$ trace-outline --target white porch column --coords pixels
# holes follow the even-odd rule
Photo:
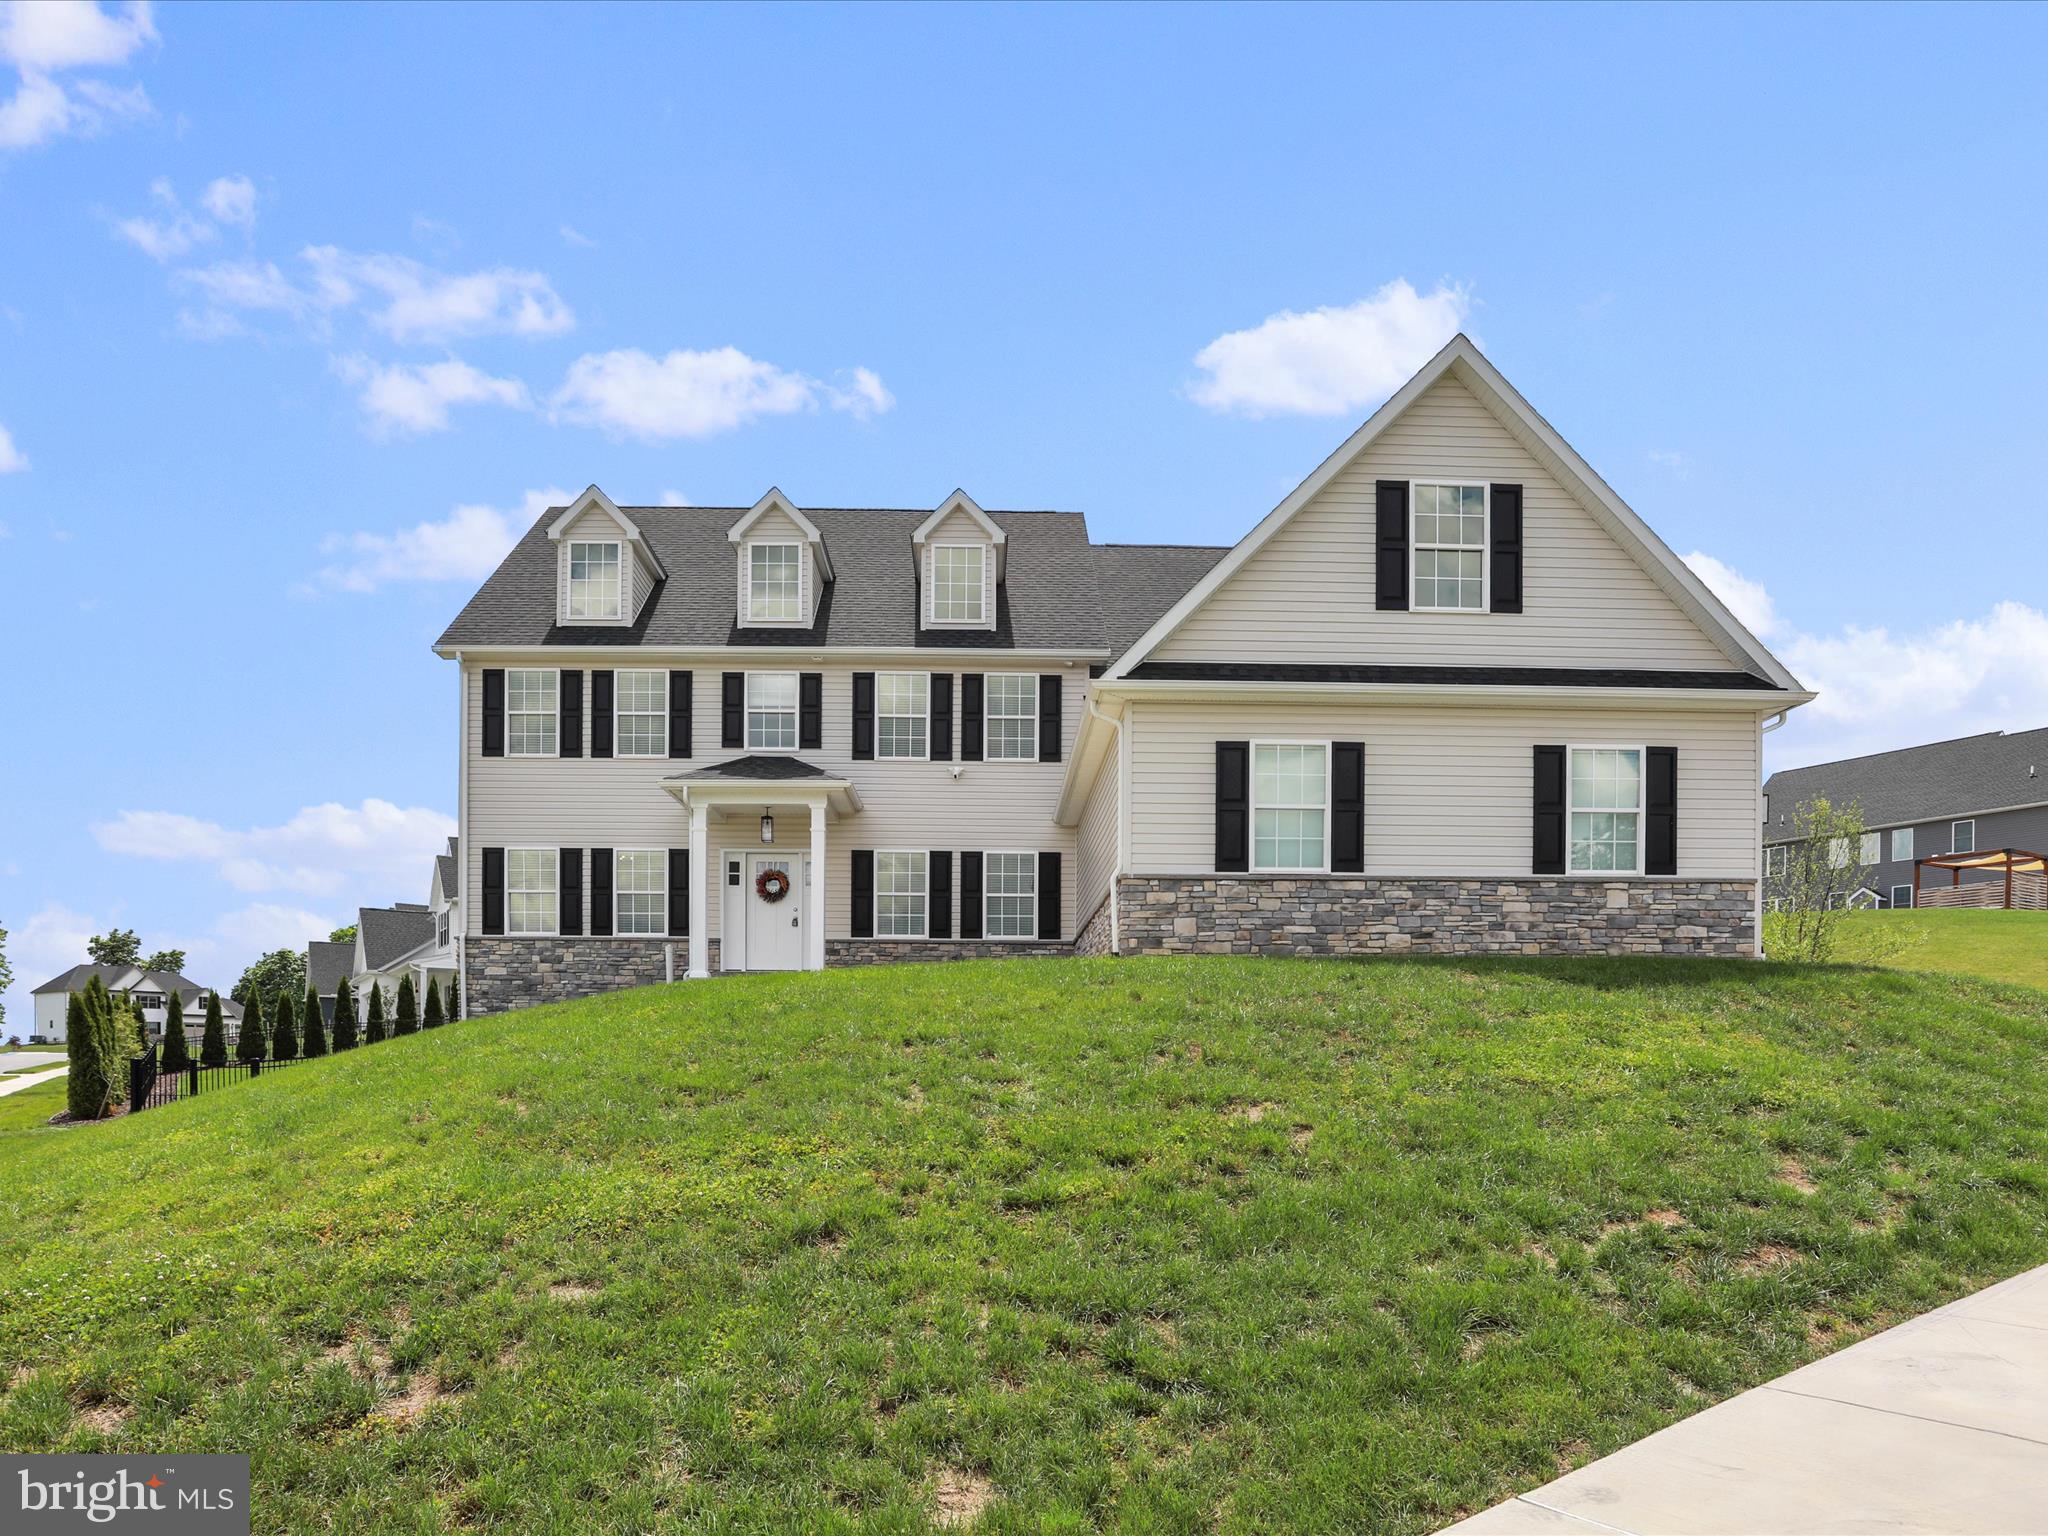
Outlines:
[[[807,888],[807,945],[806,968],[821,971],[825,965],[826,807],[822,796],[810,804],[810,873]]]
[[[688,901],[689,909],[688,960],[687,977],[691,979],[708,979],[707,888],[709,884],[708,869],[708,810],[702,802],[691,803],[688,853],[690,877]]]

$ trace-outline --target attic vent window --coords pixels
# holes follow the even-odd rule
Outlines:
[[[572,542],[569,547],[568,618],[573,619],[618,619],[622,611],[621,550],[617,542]]]
[[[749,548],[748,618],[755,621],[787,621],[801,618],[801,546],[791,543],[758,543]]]
[[[985,622],[985,567],[986,551],[981,545],[939,545],[932,550],[932,621],[939,623],[979,624]]]

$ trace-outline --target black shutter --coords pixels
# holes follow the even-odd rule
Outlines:
[[[483,892],[481,931],[487,935],[503,935],[505,925],[505,850],[500,847],[487,847],[482,850]]]
[[[558,696],[559,756],[566,758],[580,758],[583,754],[583,672],[572,669],[560,672]]]
[[[984,678],[982,674],[969,673],[961,675],[961,728],[960,757],[962,761],[983,761],[983,714]]]
[[[745,674],[738,672],[725,672],[722,678],[721,744],[724,749],[737,749],[743,747],[745,740]]]
[[[1338,873],[1362,873],[1364,865],[1363,809],[1363,743],[1337,742],[1332,744],[1331,823],[1331,869]]]
[[[687,937],[689,932],[689,850],[685,848],[669,848],[668,853],[667,884],[668,894],[668,931],[671,936]]]
[[[693,718],[693,673],[686,670],[672,670],[669,674],[669,733],[668,756],[672,758],[688,758],[692,756]]]
[[[609,670],[598,670],[591,673],[591,730],[590,755],[594,758],[612,758],[614,745],[614,673]]]
[[[1215,745],[1214,861],[1218,872],[1247,871],[1249,866],[1249,743],[1244,741],[1219,741]]]
[[[590,900],[589,931],[592,936],[611,936],[613,931],[613,891],[614,851],[609,848],[591,848],[590,853]]]
[[[1383,480],[1376,482],[1376,608],[1380,610],[1406,610],[1409,605],[1408,565],[1409,487],[1406,481]]]
[[[1649,747],[1647,751],[1645,854],[1645,873],[1651,875],[1675,875],[1677,859],[1676,835],[1677,799],[1677,749],[1673,747]]]
[[[963,851],[960,856],[960,891],[959,934],[962,939],[978,939],[982,936],[983,914],[983,854],[978,851]]]
[[[1038,937],[1042,940],[1059,940],[1062,936],[1061,854],[1057,851],[1043,851],[1038,854],[1037,875]]]
[[[806,672],[800,675],[799,702],[799,750],[822,750],[822,673]]]
[[[505,675],[503,669],[489,668],[482,671],[482,755],[496,757],[504,756],[505,694]]]
[[[1561,874],[1565,872],[1566,830],[1566,748],[1561,745],[1536,745],[1533,750],[1533,779],[1532,783],[1533,829],[1532,872],[1538,874]]]
[[[929,938],[944,939],[952,936],[952,857],[950,851],[936,850],[928,852],[928,874],[927,933]]]
[[[1038,757],[1041,762],[1059,762],[1062,754],[1062,679],[1060,675],[1049,674],[1040,676],[1038,695]]]
[[[871,672],[855,672],[852,678],[852,742],[851,755],[854,760],[872,760],[874,756],[875,713],[875,675]]]
[[[949,673],[931,673],[929,677],[929,726],[930,760],[935,761],[952,761],[954,748],[953,675]]]
[[[1516,614],[1523,612],[1523,487],[1518,484],[1493,484],[1490,491],[1491,526],[1490,533],[1490,608],[1493,613]]]
[[[583,931],[583,851],[579,848],[562,848],[558,854],[558,933],[564,936],[580,936]]]
[[[852,851],[850,895],[849,933],[852,938],[872,938],[874,933],[874,855],[872,850],[856,849]]]

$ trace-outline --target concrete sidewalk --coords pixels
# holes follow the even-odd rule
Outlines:
[[[1806,1533],[1997,1533],[2022,1536],[2048,1531],[2048,1265],[1886,1331],[1701,1413],[1448,1529],[1463,1536],[1707,1533],[1802,1536]]]
[[[68,1066],[38,1073],[14,1074],[0,1079],[0,1096],[7,1096],[50,1080],[63,1077],[68,1074]]]

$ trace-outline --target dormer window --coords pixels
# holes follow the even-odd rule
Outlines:
[[[979,625],[985,623],[985,564],[988,550],[982,544],[965,545],[935,545],[932,550],[931,593],[931,619],[932,623]]]
[[[1413,609],[1420,611],[1484,611],[1486,606],[1487,486],[1415,482],[1412,486]]]
[[[567,615],[570,619],[618,620],[622,615],[621,545],[616,542],[574,542],[569,545],[569,580]]]
[[[802,619],[802,545],[797,543],[756,543],[749,546],[747,610],[748,622],[790,622]]]

